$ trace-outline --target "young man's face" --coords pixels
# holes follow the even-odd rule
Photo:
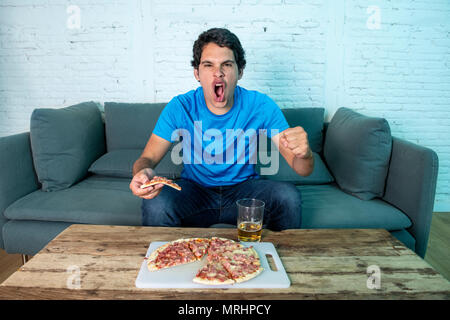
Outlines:
[[[194,76],[200,82],[203,89],[206,103],[209,109],[216,114],[224,114],[230,110],[233,105],[234,91],[238,81],[242,76],[242,72],[239,73],[237,64],[232,50],[227,47],[221,47],[214,43],[208,43],[203,49],[198,69],[194,69]]]

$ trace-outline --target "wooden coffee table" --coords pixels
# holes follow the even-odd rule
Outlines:
[[[288,230],[280,232],[263,231],[263,241],[274,244],[291,281],[291,286],[286,289],[141,289],[135,288],[135,281],[149,245],[153,241],[173,240],[178,238],[219,236],[236,240],[237,234],[235,229],[217,229],[109,226],[72,225],[59,235],[42,250],[0,285],[0,299],[205,299],[248,299],[270,300],[275,299],[450,299],[450,283],[423,260],[384,230],[380,229],[334,229]],[[377,266],[380,272],[380,282],[372,281]],[[74,281],[74,276],[78,276],[79,282]]]

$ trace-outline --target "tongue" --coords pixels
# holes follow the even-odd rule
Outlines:
[[[215,101],[218,102],[223,102],[224,100],[224,90],[223,86],[219,86],[215,87]]]

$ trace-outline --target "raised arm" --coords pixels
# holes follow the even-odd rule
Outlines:
[[[314,159],[312,151],[309,146],[307,134],[302,127],[296,127],[292,128],[289,128],[271,138],[273,142],[287,162],[296,173],[302,176],[307,176],[312,173],[314,166]]]

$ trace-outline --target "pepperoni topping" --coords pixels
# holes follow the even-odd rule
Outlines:
[[[207,280],[213,282],[234,282],[239,280],[252,273],[257,273],[261,268],[259,258],[252,247],[246,247],[234,241],[227,239],[213,237],[212,239],[203,238],[181,239],[173,242],[158,253],[155,259],[148,261],[149,265],[152,264],[154,268],[158,269],[170,267],[191,262],[202,259],[207,254],[208,263],[197,272],[196,278]]]

